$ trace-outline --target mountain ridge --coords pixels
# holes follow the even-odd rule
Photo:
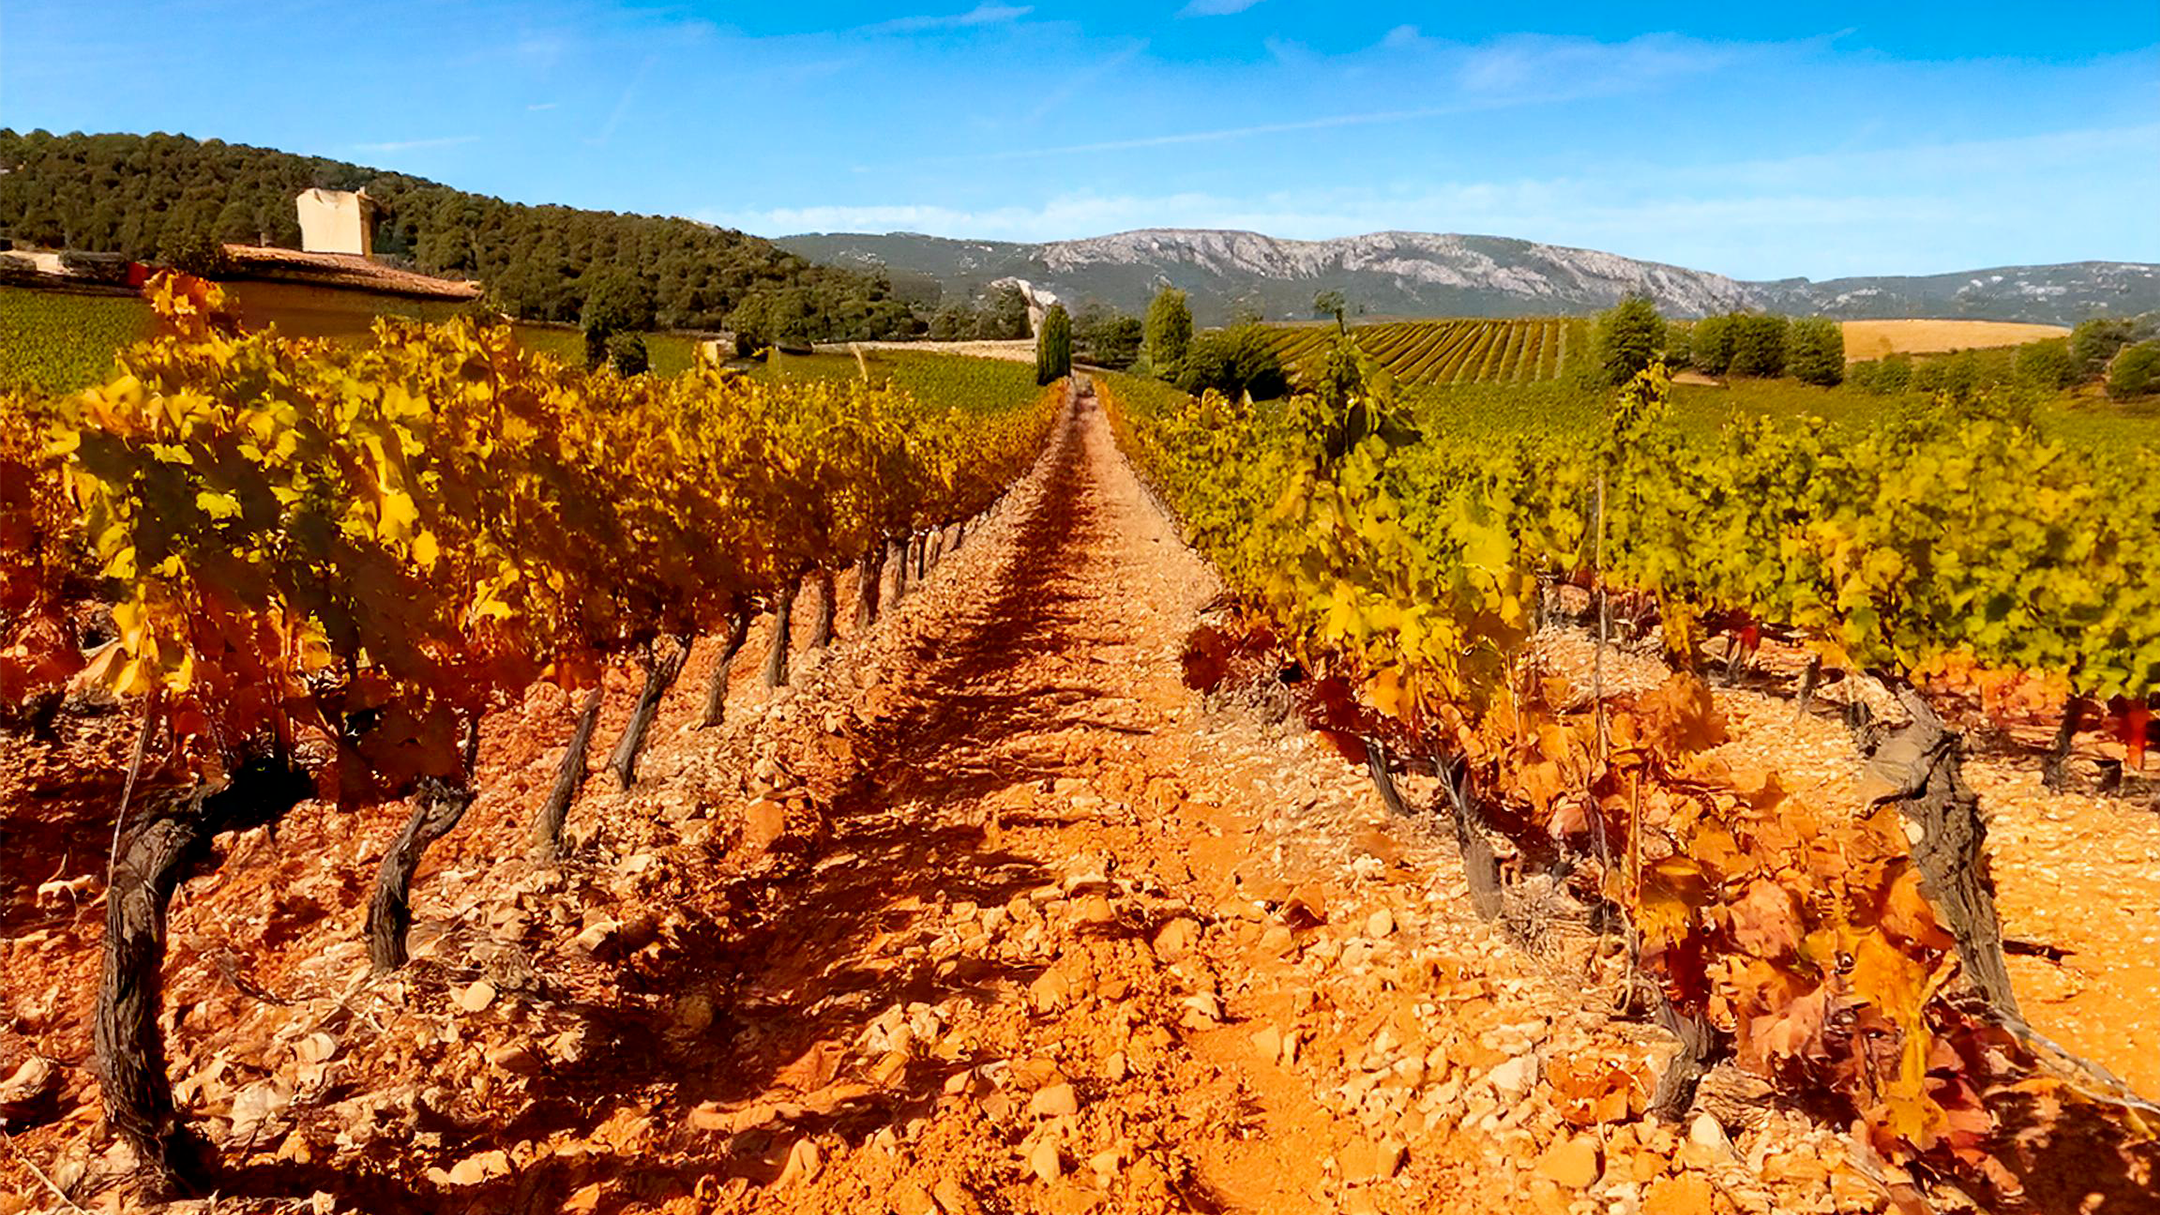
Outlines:
[[[1493,235],[1389,230],[1321,240],[1282,238],[1240,229],[1145,228],[1051,243],[974,240],[909,233],[807,233],[775,238],[773,243],[810,259],[852,268],[880,269],[919,292],[930,285],[949,298],[1011,278],[1073,304],[1094,300],[1131,313],[1141,310],[1160,284],[1186,289],[1202,324],[1223,323],[1244,307],[1273,320],[1309,317],[1314,292],[1341,289],[1353,309],[1371,316],[1513,316],[1596,311],[1635,291],[1649,295],[1671,317],[1747,308],[1858,319],[1924,316],[2069,324],[2098,312],[2133,314],[2160,308],[2160,265],[2109,260],[1990,267],[1937,274],[1750,280],[1596,250]]]

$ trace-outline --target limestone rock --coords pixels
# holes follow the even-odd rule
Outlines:
[[[1079,1108],[1076,1093],[1070,1083],[1061,1082],[1049,1085],[1037,1091],[1029,1102],[1029,1114],[1039,1118],[1048,1118],[1076,1114]]]
[[[1173,964],[1191,955],[1199,939],[1200,925],[1193,918],[1181,916],[1170,920],[1158,929],[1151,942],[1152,950],[1161,961]]]
[[[762,798],[747,805],[744,811],[744,847],[754,852],[764,852],[784,833],[786,810],[784,804],[770,798]]]
[[[458,1008],[468,1013],[476,1013],[482,1011],[492,1003],[497,993],[495,987],[485,979],[481,979],[457,991],[453,998]]]
[[[1595,1184],[1601,1173],[1596,1142],[1586,1136],[1572,1136],[1554,1141],[1537,1160],[1535,1168],[1539,1174],[1566,1188],[1581,1190]]]

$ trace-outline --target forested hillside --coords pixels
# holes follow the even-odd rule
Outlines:
[[[624,281],[641,322],[662,327],[746,329],[771,339],[814,340],[897,336],[913,331],[917,322],[883,276],[819,266],[755,237],[682,219],[516,204],[417,178],[328,159],[173,135],[19,133],[0,128],[0,236],[31,245],[118,252],[143,260],[213,241],[299,246],[294,196],[305,188],[364,189],[382,206],[375,252],[433,274],[482,280],[493,305],[521,319],[577,321],[588,297],[611,278]]]

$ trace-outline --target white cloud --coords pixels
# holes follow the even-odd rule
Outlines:
[[[1197,17],[1230,15],[1242,12],[1255,6],[1260,0],[1191,0],[1179,13],[1179,17]]]
[[[1622,42],[1602,42],[1588,38],[1515,35],[1477,46],[1457,48],[1456,80],[1466,94],[1491,97],[1580,97],[1638,88],[1667,78],[1713,71],[1730,63],[1742,50],[1737,44],[1721,44],[1673,35],[1645,35]]]
[[[1664,35],[1642,37],[1619,43],[1602,43],[1591,39],[1520,36],[1478,45],[1450,43],[1422,36],[1414,26],[1393,29],[1378,45],[1338,55],[1317,55],[1301,44],[1271,37],[1265,41],[1279,72],[1296,76],[1298,88],[1309,92],[1312,80],[1331,72],[1347,79],[1371,79],[1382,70],[1392,79],[1405,74],[1399,56],[1408,53],[1423,57],[1411,74],[1430,103],[1213,128],[1128,135],[1119,138],[933,158],[933,163],[961,164],[1137,150],[1433,119],[1521,106],[1557,104],[1653,87],[1672,77],[1716,70],[1747,56],[1773,53],[1781,44],[1721,44]],[[1282,90],[1271,84],[1261,89],[1272,96]]]
[[[528,104],[525,108],[528,112],[538,112],[556,109],[559,103],[554,102]]]
[[[1042,158],[1087,153],[1112,152],[1230,140],[1269,135],[1398,122],[1462,113],[1478,106],[1443,106],[1335,115],[1246,126],[1164,134],[1062,146],[1022,149],[947,158],[944,163]]]
[[[862,27],[865,32],[913,32],[974,27],[1014,22],[1033,11],[1033,6],[1003,5],[985,2],[964,13],[941,15],[918,15],[897,18]]]
[[[440,137],[353,144],[354,150],[369,153],[394,153],[450,147],[479,142],[479,135],[463,135],[461,136]]]

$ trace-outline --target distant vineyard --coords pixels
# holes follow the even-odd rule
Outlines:
[[[0,287],[0,391],[69,392],[106,379],[113,373],[115,351],[147,334],[151,314],[141,300],[124,296],[86,295]]]
[[[867,348],[860,361],[852,354],[789,355],[770,348],[752,377],[768,384],[865,379],[874,384],[887,384],[922,401],[972,411],[1001,410],[1024,404],[1039,395],[1032,364],[996,358],[913,349]]]
[[[1387,322],[1352,327],[1351,334],[1366,353],[1379,360],[1398,381],[1406,384],[1525,383],[1556,379],[1567,360],[1588,350],[1588,322],[1578,318],[1522,318],[1518,319],[1460,319]],[[1302,378],[1326,350],[1336,330],[1330,325],[1271,328],[1268,333],[1281,359],[1295,378]]]

